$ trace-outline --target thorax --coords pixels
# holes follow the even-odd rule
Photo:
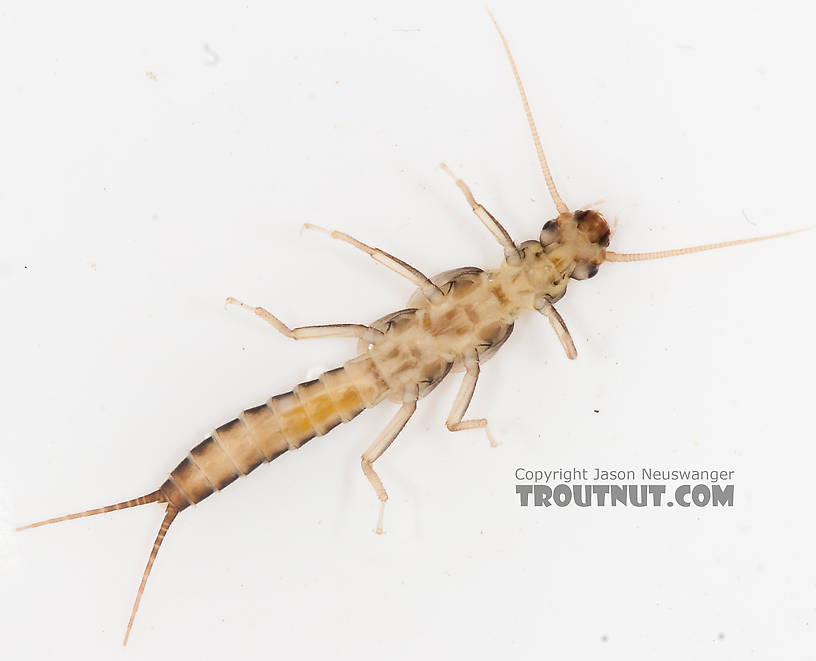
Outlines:
[[[414,295],[409,302],[410,308],[385,316],[372,325],[384,333],[383,339],[374,346],[363,347],[387,382],[393,399],[399,400],[406,389],[418,385],[420,396],[426,394],[452,369],[457,369],[468,352],[476,351],[481,363],[490,358],[510,335],[515,321],[523,311],[534,309],[535,298],[540,294],[543,282],[561,281],[558,271],[548,260],[538,264],[535,271],[531,270],[532,256],[515,267],[504,263],[496,269],[484,271],[473,268],[458,269],[431,278],[444,294],[430,301],[420,294]]]

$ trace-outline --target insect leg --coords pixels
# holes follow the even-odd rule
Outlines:
[[[261,307],[252,307],[232,297],[226,299],[225,304],[234,304],[251,311],[258,316],[266,321],[282,334],[295,340],[328,337],[355,337],[375,345],[383,336],[382,332],[371,327],[359,324],[336,324],[298,327],[291,329],[269,312]]]
[[[551,325],[563,347],[568,358],[572,360],[577,357],[577,351],[573,341],[564,321],[551,302],[545,299],[536,301],[536,309],[549,319]]]
[[[462,191],[475,214],[484,225],[493,235],[504,249],[505,258],[510,265],[517,265],[520,263],[520,256],[517,247],[507,231],[481,204],[477,203],[469,188],[465,182],[457,177],[444,162],[439,166],[454,179],[456,184]]]
[[[479,428],[483,428],[492,447],[497,447],[497,443],[489,430],[487,419],[483,418],[479,419],[462,420],[474,393],[480,371],[478,354],[474,351],[465,355],[463,362],[466,372],[461,385],[446,422],[447,429],[453,432]]]
[[[428,300],[433,300],[444,295],[440,289],[432,283],[430,279],[418,270],[405,262],[378,248],[374,248],[342,232],[335,230],[328,230],[322,227],[309,223],[305,223],[303,228],[327,233],[333,238],[346,242],[366,253],[376,261],[384,265],[393,271],[406,278],[419,287]]]
[[[416,393],[413,393],[414,399],[404,402],[399,410],[373,443],[363,454],[361,458],[361,464],[363,472],[371,484],[380,502],[380,508],[375,533],[383,534],[383,520],[385,504],[388,499],[387,493],[380,478],[374,469],[373,464],[392,443],[416,410]]]

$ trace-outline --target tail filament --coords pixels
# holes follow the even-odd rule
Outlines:
[[[127,645],[130,632],[149,576],[160,547],[169,528],[172,522],[180,511],[175,506],[168,504],[163,521],[160,527],[143,574],[132,609],[123,641],[123,646]]]
[[[149,494],[140,497],[104,507],[71,514],[37,522],[16,528],[17,532],[33,528],[69,520],[110,512],[156,502],[164,502],[165,499],[159,489]]]

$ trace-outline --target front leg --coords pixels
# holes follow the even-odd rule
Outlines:
[[[447,429],[453,432],[473,429],[484,428],[491,447],[498,446],[489,429],[487,419],[483,418],[477,419],[463,420],[464,415],[472,399],[480,372],[479,359],[475,350],[465,356],[463,360],[466,372],[461,385],[446,422]]]
[[[571,336],[563,319],[549,300],[543,298],[535,303],[536,309],[543,315],[547,317],[551,325],[563,347],[568,358],[572,360],[577,357],[577,351]]]
[[[475,199],[472,193],[466,183],[455,175],[446,164],[441,163],[440,167],[453,178],[456,184],[464,194],[473,212],[491,233],[504,249],[505,258],[508,264],[517,265],[521,263],[521,257],[519,251],[512,238],[505,228],[479,203]]]

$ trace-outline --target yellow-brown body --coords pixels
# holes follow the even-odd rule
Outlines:
[[[160,489],[162,499],[180,510],[199,502],[261,465],[320,436],[387,398],[400,402],[406,391],[415,392],[418,399],[432,390],[471,350],[476,352],[481,363],[490,357],[509,336],[515,320],[523,310],[534,310],[536,299],[544,295],[555,301],[563,295],[574,261],[563,257],[555,263],[536,240],[520,247],[521,261],[516,265],[504,263],[494,271],[466,268],[444,273],[432,279],[442,294],[428,299],[419,292],[409,301],[413,307],[393,313],[371,325],[383,334],[376,344],[361,343],[360,355],[315,380],[297,385],[292,391],[272,397],[263,404],[242,412],[237,418],[216,429],[211,436],[194,448],[175,468]]]
[[[501,224],[477,201],[463,180],[455,179],[475,214],[503,248],[505,261],[493,271],[468,268],[449,271],[430,279],[403,261],[335,230],[331,235],[354,246],[420,287],[405,309],[392,313],[367,327],[353,324],[290,329],[261,307],[253,311],[292,339],[331,336],[360,337],[359,355],[339,367],[249,410],[214,430],[211,436],[191,450],[155,492],[113,505],[37,522],[21,529],[157,502],[166,503],[165,515],[149,557],[126,630],[126,644],[150,571],[169,526],[179,513],[287,451],[296,449],[387,398],[401,404],[400,410],[362,456],[362,468],[381,503],[377,532],[382,532],[382,513],[388,494],[372,465],[394,440],[415,410],[417,400],[431,391],[449,372],[461,368],[466,372],[446,424],[451,431],[483,428],[494,445],[485,419],[463,419],[476,385],[480,364],[491,357],[511,334],[514,322],[523,311],[537,311],[548,318],[569,359],[577,354],[565,323],[553,306],[565,293],[569,280],[592,278],[604,261],[643,261],[768,239],[762,237],[653,253],[618,254],[607,250],[611,230],[601,214],[593,210],[570,211],[556,190],[520,78],[508,46],[499,31],[515,77],[544,176],[559,216],[545,224],[538,239],[516,244]]]

